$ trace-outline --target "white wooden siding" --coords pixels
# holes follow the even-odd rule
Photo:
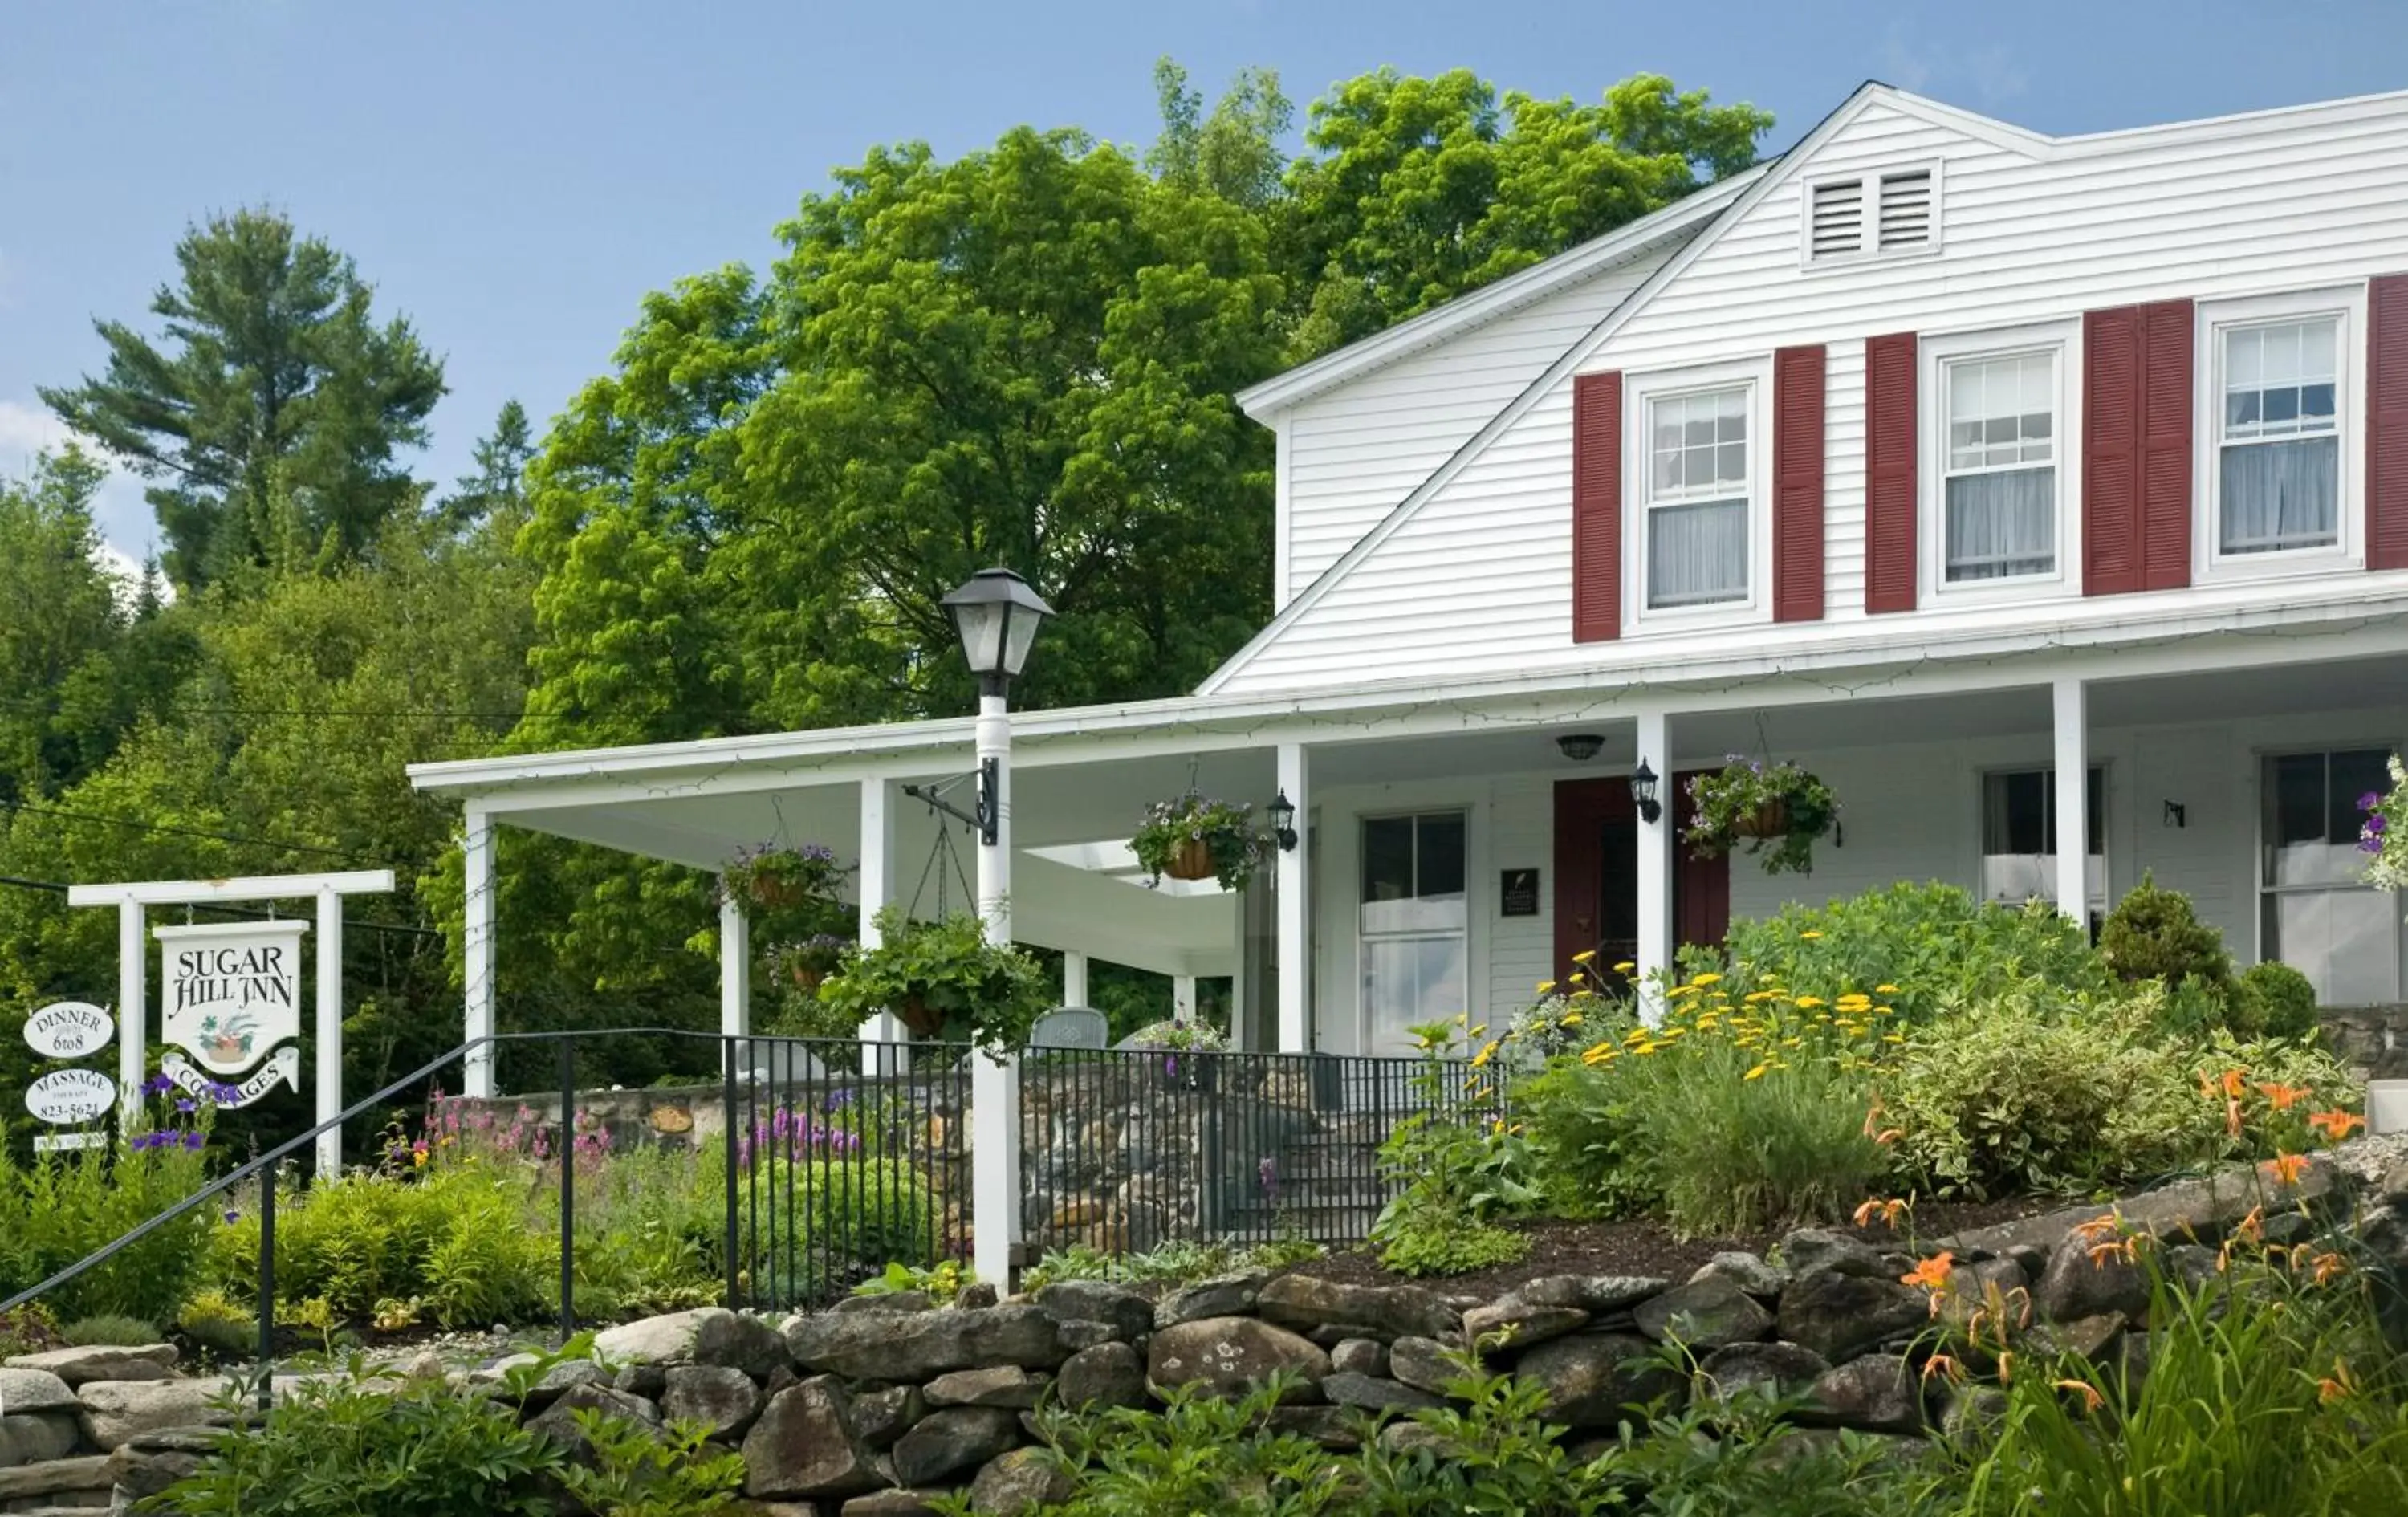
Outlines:
[[[2205,299],[2342,284],[2408,267],[2408,99],[2387,99],[2066,142],[2035,153],[1879,94],[1656,291],[1581,368],[1644,372],[1760,357],[1782,345],[1821,341],[1830,352],[1827,440],[1827,620],[1816,623],[1648,634],[1600,646],[1570,641],[1569,379],[1540,398],[1211,688],[1251,694],[1390,680],[1445,680],[1545,670],[1594,670],[1600,685],[1641,677],[1647,666],[1756,636],[1802,650],[1863,636],[1863,338],[1890,331],[1962,332],[2027,325],[2162,297]],[[1473,336],[1315,400],[1323,431],[1309,514],[1302,473],[1293,481],[1297,543],[1289,592],[1294,594],[1504,404],[1488,404],[1511,386],[1479,361],[1476,405],[1456,408],[1432,394]],[[1931,160],[1943,164],[1943,252],[1801,270],[1799,192],[1804,179]],[[2082,600],[2077,573],[2043,594],[1924,608],[1870,623],[1906,645],[1941,632],[2017,630],[2278,600],[2300,581]],[[2362,471],[2363,428],[2344,420],[2353,479]],[[1412,419],[1375,438],[1367,411]],[[1337,445],[1340,413],[1352,415],[1351,442]]]
[[[1441,343],[1297,406],[1284,414],[1285,580],[1277,598],[1283,607],[1399,504],[1570,346],[1593,328],[1672,253],[1674,244],[1667,243],[1448,342]]]

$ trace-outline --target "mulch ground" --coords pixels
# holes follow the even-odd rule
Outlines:
[[[1531,1238],[1530,1255],[1521,1263],[1458,1276],[1412,1281],[1384,1269],[1369,1249],[1334,1252],[1298,1266],[1291,1272],[1356,1284],[1418,1283],[1449,1294],[1490,1299],[1527,1281],[1552,1275],[1631,1275],[1684,1281],[1716,1252],[1741,1250],[1762,1255],[1788,1228],[1726,1238],[1682,1239],[1654,1220],[1590,1223],[1541,1222],[1507,1225]],[[2045,1212],[2067,1205],[2066,1200],[2025,1197],[1989,1203],[1920,1203],[1914,1221],[1914,1235],[1928,1238]],[[1886,1250],[1906,1251],[1912,1238],[1879,1224],[1861,1229],[1843,1224],[1832,1229]]]

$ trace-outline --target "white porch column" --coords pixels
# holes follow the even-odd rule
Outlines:
[[[343,1044],[342,972],[343,959],[342,896],[333,890],[322,888],[317,896],[315,1107],[317,1123],[330,1123],[343,1109],[342,1074]],[[316,1144],[316,1175],[322,1180],[338,1176],[342,1166],[342,1133],[338,1126],[321,1134]]]
[[[1669,713],[1642,712],[1637,718],[1637,757],[1658,775],[1659,812],[1654,821],[1639,818],[1636,898],[1638,944],[1635,962],[1641,988],[1641,1016],[1652,1024],[1661,1016],[1663,1000],[1655,977],[1671,971],[1673,950],[1672,885],[1673,808],[1670,797],[1675,780]]]
[[[1197,1014],[1197,977],[1190,975],[1173,976],[1173,1018],[1182,1021],[1193,1021]]]
[[[1001,1063],[982,1053],[972,1053],[973,1140],[977,1151],[973,1184],[974,1267],[978,1279],[1008,1291],[1013,1250],[1022,1234],[1018,1050],[1012,1050]],[[1011,832],[1010,727],[1003,693],[994,690],[982,694],[976,729],[976,753],[982,771],[990,757],[999,761],[993,796],[995,840],[978,848],[978,906],[990,943],[1011,942],[1010,870]]]
[[[2064,677],[2053,682],[2054,786],[2056,869],[2055,896],[2059,910],[2086,928],[2087,782],[2086,733],[2086,691],[2079,678]]]
[[[1063,1005],[1067,1007],[1084,1008],[1089,1006],[1090,960],[1087,952],[1067,950],[1063,956]]]
[[[466,809],[464,840],[464,968],[465,1000],[464,1041],[493,1037],[494,1030],[494,883],[493,823],[481,809],[472,805]],[[480,1098],[492,1097],[494,1091],[494,1048],[489,1042],[469,1052],[465,1062],[464,1095]]]
[[[1297,846],[1277,853],[1275,864],[1276,923],[1275,931],[1278,957],[1278,1041],[1271,1052],[1311,1052],[1310,998],[1312,979],[1309,856],[1312,841],[1308,754],[1302,743],[1281,743],[1276,750],[1277,785],[1296,809]]]
[[[129,1129],[143,1112],[143,1086],[148,1078],[147,1060],[148,1020],[146,984],[149,946],[146,940],[146,908],[136,900],[127,899],[119,902],[120,973],[119,999],[120,1096],[122,1125]]]
[[[719,916],[720,996],[720,1024],[723,1037],[746,1037],[751,1033],[751,980],[752,956],[749,921],[738,901],[730,896],[722,902]]]
[[[888,904],[893,893],[895,841],[895,816],[890,783],[882,777],[860,781],[859,864],[856,877],[857,942],[865,951],[882,945],[882,935],[875,919],[878,911]],[[876,1078],[889,1071],[881,1067],[881,1046],[903,1041],[904,1030],[892,1011],[881,1011],[863,1021],[856,1033],[862,1044],[861,1067],[864,1077]]]

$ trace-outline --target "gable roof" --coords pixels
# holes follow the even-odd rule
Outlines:
[[[1240,392],[1235,401],[1249,417],[1262,422],[1304,400],[1513,312],[1624,262],[1666,240],[1687,235],[1718,215],[1767,169],[1760,165],[1694,192],[1675,203],[1590,241]]]

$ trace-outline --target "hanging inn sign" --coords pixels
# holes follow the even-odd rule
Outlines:
[[[261,1099],[280,1081],[298,1091],[302,943],[308,923],[294,921],[154,927],[161,948],[162,1040],[168,1045],[160,1061],[160,1071],[194,1095],[212,1095],[221,1107],[243,1107]]]

